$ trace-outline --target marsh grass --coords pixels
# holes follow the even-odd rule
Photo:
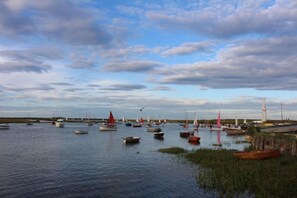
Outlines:
[[[185,150],[185,149],[177,147],[172,147],[171,148],[167,148],[159,149],[158,151],[163,153],[176,154],[180,154],[188,152]]]
[[[189,152],[184,152],[183,157],[195,164],[199,164],[199,167],[197,175],[197,179],[198,185],[206,190],[215,190],[219,195],[229,197],[248,195],[253,195],[256,197],[296,197],[297,193],[297,157],[283,156],[277,159],[261,160],[240,160],[233,157],[233,151],[222,149],[218,150],[204,149],[200,149]],[[183,150],[175,147],[173,150]]]

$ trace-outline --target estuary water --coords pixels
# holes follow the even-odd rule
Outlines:
[[[119,124],[119,130],[114,132],[100,132],[98,123],[92,126],[86,126],[82,123],[66,123],[64,128],[57,128],[48,123],[36,123],[30,126],[23,124],[10,124],[10,130],[0,130],[0,197],[72,197],[125,197],[129,198],[138,197],[216,197],[215,192],[206,192],[198,186],[196,179],[197,171],[197,165],[193,165],[173,155],[158,152],[158,148],[165,148],[176,146],[190,150],[202,148],[216,148],[213,144],[221,143],[223,148],[242,150],[246,145],[234,143],[237,139],[242,141],[244,137],[236,137],[226,136],[226,132],[210,132],[208,128],[199,129],[198,135],[202,138],[199,145],[188,144],[187,140],[179,137],[179,132],[184,129],[177,124],[167,124],[162,128],[164,133],[164,140],[155,139],[152,132],[146,132],[146,127],[138,128],[127,127]],[[121,138],[126,136],[141,136],[140,143],[132,145],[125,145]],[[89,135],[75,135],[74,131],[79,129],[89,130]]]

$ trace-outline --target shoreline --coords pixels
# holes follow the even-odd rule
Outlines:
[[[193,151],[189,151],[176,147],[160,149],[157,151],[164,153],[174,154],[185,159],[198,166],[197,173],[197,184],[205,190],[214,190],[221,196],[231,197],[243,195],[253,195],[256,197],[296,197],[297,193],[297,169],[296,171],[297,163],[297,157],[289,156],[282,156],[276,159],[256,160],[244,160],[236,159],[233,155],[234,150],[220,149],[222,150],[204,149],[198,149]]]

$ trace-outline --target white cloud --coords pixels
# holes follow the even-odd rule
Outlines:
[[[155,73],[163,76],[159,82],[170,84],[194,85],[203,87],[214,88],[227,88],[231,89],[238,88],[253,88],[261,90],[297,90],[296,81],[297,70],[295,65],[297,58],[294,52],[297,51],[296,37],[277,37],[272,39],[253,39],[242,41],[242,42],[221,51],[216,60],[207,62],[197,62],[192,64],[171,66],[154,71]]]
[[[133,60],[130,60],[126,61],[120,61],[107,63],[103,68],[105,71],[114,72],[146,72],[152,70],[156,67],[160,67],[161,65],[160,63],[151,61]]]
[[[163,52],[162,53],[163,56],[168,56],[183,55],[194,54],[192,53],[203,52],[201,53],[209,52],[210,50],[210,44],[207,42],[194,42],[190,43],[186,42],[188,43],[183,43],[182,45],[178,47],[174,47]]]

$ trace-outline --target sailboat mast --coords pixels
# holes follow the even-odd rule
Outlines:
[[[283,115],[282,102],[281,105],[281,121],[283,121]]]
[[[218,114],[217,124],[217,128],[220,128],[220,110]]]

